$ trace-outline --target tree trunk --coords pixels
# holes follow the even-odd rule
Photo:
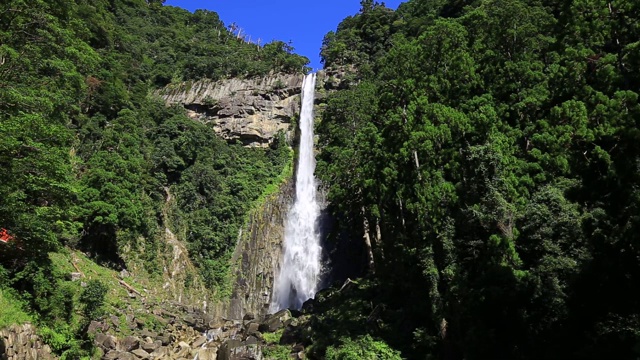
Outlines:
[[[368,261],[368,265],[369,271],[373,274],[375,274],[375,264],[374,260],[372,244],[370,234],[370,228],[368,219],[364,216],[365,210],[362,206],[363,224],[363,238],[367,253]]]

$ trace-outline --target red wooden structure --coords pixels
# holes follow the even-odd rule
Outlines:
[[[6,229],[2,228],[0,228],[0,242],[7,243],[14,238],[10,235]]]

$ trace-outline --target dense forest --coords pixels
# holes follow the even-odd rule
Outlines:
[[[318,176],[325,187],[335,225],[328,240],[364,244],[362,262],[363,276],[322,291],[303,309],[309,322],[302,330],[308,358],[349,359],[637,359],[640,355],[640,299],[634,295],[640,281],[640,2],[633,0],[409,0],[394,11],[373,0],[362,0],[360,12],[343,20],[322,42],[321,55],[327,73],[347,74],[338,91],[327,94],[318,125]],[[181,81],[257,77],[273,72],[302,73],[308,61],[281,40],[262,45],[248,43],[210,11],[190,13],[157,0],[7,0],[0,3],[0,273],[0,328],[17,319],[11,311],[17,306],[42,329],[40,334],[63,359],[89,357],[93,350],[86,331],[90,321],[99,317],[107,288],[97,280],[80,287],[54,266],[50,255],[78,249],[105,267],[118,270],[137,263],[152,277],[162,273],[157,256],[168,246],[162,241],[167,220],[184,234],[193,261],[210,291],[224,291],[230,254],[251,205],[291,162],[292,155],[282,135],[268,148],[248,148],[221,140],[210,127],[188,118],[182,108],[168,107],[153,95],[158,88]],[[169,193],[178,200],[167,212]]]
[[[49,326],[58,338],[75,339],[94,316],[106,289],[96,281],[78,295],[79,285],[65,281],[67,275],[53,269],[48,253],[78,248],[104,265],[118,270],[131,263],[141,263],[149,274],[162,274],[157,258],[165,245],[162,208],[170,191],[179,203],[171,212],[172,228],[184,230],[192,259],[212,292],[222,285],[228,266],[228,259],[245,216],[254,201],[292,159],[282,136],[267,149],[247,148],[218,139],[211,128],[186,117],[183,109],[166,107],[162,101],[152,96],[153,90],[172,82],[206,78],[213,79],[262,76],[271,72],[302,73],[309,59],[293,54],[290,45],[277,41],[262,45],[248,43],[223,24],[214,11],[189,11],[163,5],[161,1],[127,0],[10,0],[0,2],[0,226],[10,241],[0,244],[0,304],[22,304],[42,327]],[[70,340],[56,348],[70,359],[81,357],[83,345]],[[79,319],[76,309],[86,309]]]
[[[439,359],[634,359],[640,356],[640,301],[635,294],[640,283],[640,108],[637,101],[640,90],[640,2],[629,0],[409,0],[394,11],[374,1],[364,0],[359,14],[344,19],[335,31],[326,35],[321,54],[326,68],[351,69],[350,86],[330,96],[320,127],[318,174],[329,189],[329,199],[339,227],[334,238],[366,239],[371,253],[363,263],[369,274],[349,294],[336,293],[337,300],[320,299],[324,310],[316,317],[317,337],[324,340],[329,358],[397,358],[397,354],[381,352],[380,340],[401,351],[401,357]],[[333,346],[341,339],[343,346],[337,350]]]

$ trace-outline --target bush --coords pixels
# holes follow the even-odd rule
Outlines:
[[[106,293],[108,289],[103,283],[98,280],[90,280],[87,285],[83,290],[79,300],[83,305],[83,314],[88,320],[97,318],[103,314],[103,307]]]
[[[14,324],[23,324],[31,321],[30,316],[22,310],[23,304],[12,295],[10,291],[0,288],[0,329],[7,327]]]
[[[366,336],[357,338],[356,340],[345,338],[341,340],[342,344],[337,348],[332,346],[327,348],[326,359],[331,360],[400,360],[402,359],[399,352],[391,348],[384,342],[374,340],[371,336],[367,335]]]
[[[291,358],[290,353],[290,347],[281,345],[275,345],[277,346],[264,347],[263,352],[264,358],[268,360],[287,360]]]

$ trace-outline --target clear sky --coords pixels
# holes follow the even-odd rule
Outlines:
[[[340,21],[347,16],[356,14],[360,8],[360,0],[331,0],[319,1],[273,0],[269,1],[259,0],[167,0],[165,4],[184,8],[192,12],[198,9],[207,9],[217,12],[224,23],[228,25],[235,22],[254,41],[260,37],[263,44],[272,40],[291,41],[294,48],[294,52],[309,58],[311,62],[309,66],[315,69],[321,69],[319,53],[324,35],[331,30],[335,30]],[[403,1],[399,0],[386,0],[386,6],[395,9]]]

